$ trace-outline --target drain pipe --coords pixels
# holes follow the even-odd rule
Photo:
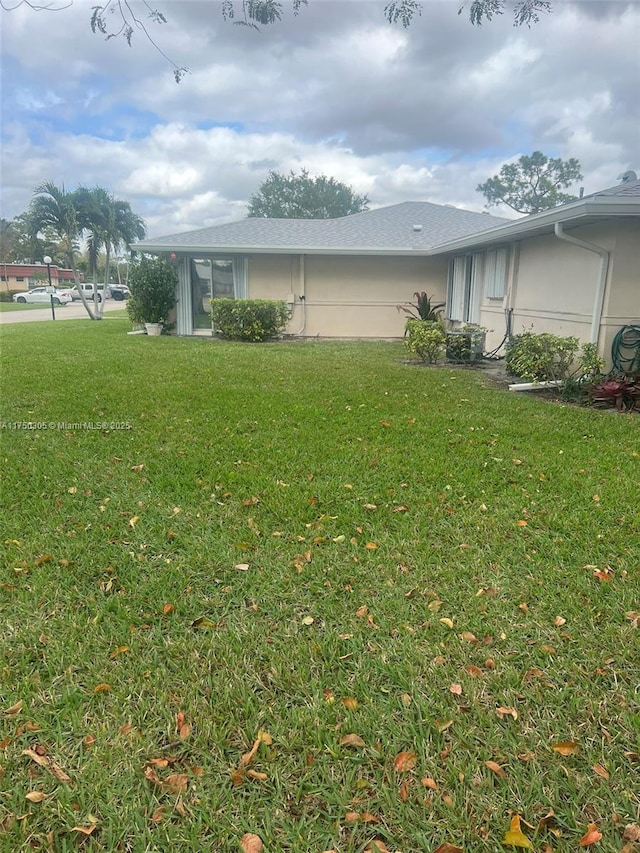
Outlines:
[[[600,265],[598,281],[595,298],[590,336],[590,343],[597,345],[602,315],[610,255],[609,251],[600,246],[569,235],[564,232],[562,223],[558,222],[554,226],[555,236],[560,240],[565,241],[597,254],[600,256]]]

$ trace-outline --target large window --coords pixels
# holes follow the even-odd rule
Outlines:
[[[508,258],[508,250],[504,248],[454,257],[450,264],[447,297],[447,315],[450,320],[468,323],[479,323],[481,302],[483,297],[490,299],[502,299],[506,289]]]
[[[246,294],[246,259],[242,257],[232,258],[191,258],[190,264],[191,299],[194,329],[211,329],[210,300],[217,298],[244,298]]]

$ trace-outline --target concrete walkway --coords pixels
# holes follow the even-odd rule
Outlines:
[[[34,308],[0,313],[0,325],[30,322],[52,321],[51,309],[49,305],[41,308]],[[84,307],[81,302],[75,302],[62,306],[55,306],[55,321],[75,319],[90,319]],[[122,310],[126,307],[126,301],[115,302],[108,300],[105,305],[103,315],[107,316],[110,312]]]

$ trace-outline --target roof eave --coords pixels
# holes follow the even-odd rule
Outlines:
[[[604,197],[589,197],[569,204],[513,221],[506,225],[500,226],[462,238],[437,245],[431,249],[430,254],[437,255],[494,243],[507,242],[540,232],[558,222],[566,223],[605,217],[640,215],[640,201],[636,198]]]
[[[184,245],[177,243],[165,244],[146,241],[134,244],[130,247],[135,251],[154,253],[170,253],[196,255],[212,255],[219,254],[230,255],[271,254],[338,255],[425,256],[431,254],[431,249],[427,247],[351,247],[285,246],[279,247],[255,245],[240,246]]]

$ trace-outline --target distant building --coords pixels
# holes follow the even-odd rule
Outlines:
[[[0,263],[0,292],[25,290],[48,283],[47,266],[43,264],[18,264]],[[50,264],[51,284],[56,287],[72,286],[75,282],[73,270],[61,268],[56,265]]]

